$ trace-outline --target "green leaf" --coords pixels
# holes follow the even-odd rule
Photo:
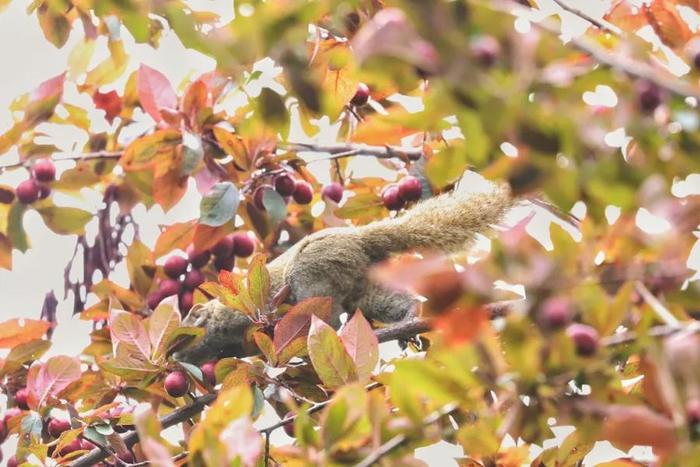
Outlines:
[[[444,149],[430,159],[426,165],[426,176],[433,186],[438,188],[442,188],[454,182],[460,178],[469,165],[469,156],[468,152],[464,147],[456,146],[452,146]]]
[[[465,152],[468,162],[473,165],[479,167],[483,166],[487,161],[491,143],[480,118],[478,112],[466,109],[457,114],[457,118],[459,126],[465,139]]]
[[[312,314],[307,344],[309,355],[314,368],[319,377],[325,386],[332,390],[351,382],[357,381],[357,371],[354,363],[333,328],[318,317]]]
[[[265,189],[263,192],[263,199],[262,201],[266,211],[269,214],[271,223],[275,226],[287,218],[287,206],[282,196],[274,190],[270,189]]]
[[[284,100],[278,93],[269,88],[265,87],[261,91],[258,101],[258,105],[263,121],[270,126],[281,132],[284,140],[288,132],[289,120],[289,115],[285,105]]]
[[[386,212],[381,198],[378,194],[371,192],[354,195],[348,199],[343,206],[335,210],[335,215],[344,219],[367,220],[373,220]]]
[[[369,379],[377,364],[379,356],[378,340],[371,326],[365,318],[360,310],[357,310],[341,330],[339,336],[347,352],[355,364],[359,380],[364,383]]]
[[[359,447],[366,442],[371,432],[368,410],[368,397],[365,388],[359,384],[352,384],[339,390],[322,415],[321,426],[321,432],[324,443],[331,451],[344,451]]]
[[[1,371],[5,374],[13,373],[23,365],[29,362],[39,359],[51,346],[51,342],[43,339],[37,339],[21,344],[14,347],[7,356]]]
[[[220,182],[213,186],[211,190],[202,200],[200,204],[200,219],[198,223],[212,227],[217,227],[223,225],[230,220],[234,218],[237,211],[240,200],[240,195],[236,186],[230,182]]]
[[[154,278],[154,272],[155,266],[151,258],[152,254],[146,245],[137,238],[132,243],[128,250],[126,258],[127,268],[131,285],[140,295],[145,296],[150,289]]]
[[[182,161],[180,168],[180,175],[189,175],[193,173],[203,159],[204,155],[204,151],[200,137],[188,132],[183,132]]]
[[[27,251],[29,247],[29,242],[23,226],[23,216],[27,208],[27,205],[17,202],[10,207],[10,210],[8,216],[8,231],[7,233],[13,247],[23,253]]]
[[[44,208],[37,209],[47,226],[54,232],[60,235],[67,235],[72,234],[81,235],[85,233],[85,225],[94,217],[92,213],[78,208],[68,207],[49,206]]]

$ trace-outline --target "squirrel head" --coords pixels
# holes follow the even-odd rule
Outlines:
[[[251,355],[250,345],[246,345],[247,332],[251,324],[251,320],[244,314],[227,307],[215,300],[206,303],[197,305],[191,309],[182,324],[186,326],[200,327],[205,329],[205,334],[202,340],[196,344],[176,353],[175,358],[181,361],[197,364],[226,357],[242,357]]]

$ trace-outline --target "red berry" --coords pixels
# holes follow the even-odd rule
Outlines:
[[[163,298],[178,294],[181,290],[181,286],[180,282],[174,279],[165,279],[160,282],[158,291]]]
[[[363,83],[359,83],[356,92],[350,101],[350,104],[357,107],[365,105],[368,101],[370,96],[370,90],[368,86]]]
[[[312,201],[313,197],[313,190],[311,184],[305,181],[300,180],[296,181],[293,196],[294,201],[301,205],[308,204]]]
[[[404,207],[405,201],[400,195],[398,186],[394,185],[390,185],[383,191],[381,196],[384,205],[387,209],[392,210],[398,210]]]
[[[18,462],[16,458],[16,456],[13,456],[8,459],[6,467],[18,467]]]
[[[700,400],[694,398],[687,401],[686,406],[686,417],[689,424],[694,425],[700,424]]]
[[[290,422],[285,424],[283,427],[286,434],[291,437],[294,437],[295,428],[294,424],[295,426],[294,420]],[[285,415],[284,419],[286,419],[295,415],[294,413],[290,411]]]
[[[149,294],[147,298],[147,304],[148,308],[152,310],[156,308],[164,298],[160,292],[159,290]]]
[[[572,315],[572,306],[569,300],[563,297],[553,297],[548,299],[541,305],[540,312],[541,321],[544,326],[551,329],[556,329],[564,327],[570,322]]]
[[[175,397],[181,397],[185,395],[189,390],[189,382],[186,375],[181,371],[174,371],[167,375],[164,381],[164,387],[166,391],[170,396]]]
[[[407,176],[400,180],[398,187],[400,197],[407,202],[419,200],[422,195],[422,185],[419,179],[415,177],[411,176]]]
[[[178,306],[182,316],[185,316],[193,306],[193,292],[188,290],[180,293],[178,297]]]
[[[573,340],[578,354],[584,356],[592,356],[596,351],[598,346],[599,336],[597,331],[592,326],[576,323],[571,325],[567,329],[567,335]]]
[[[176,279],[181,275],[185,273],[187,269],[188,263],[187,259],[183,257],[179,256],[170,256],[165,262],[163,267],[165,274],[171,278]]]
[[[493,36],[485,35],[486,36],[481,36],[471,41],[471,51],[476,60],[486,67],[492,66],[499,57],[501,50],[500,43]]]
[[[204,275],[201,270],[197,269],[192,269],[187,273],[183,282],[184,286],[190,289],[194,289],[200,285],[205,282],[206,279]]]
[[[295,190],[295,179],[291,175],[287,174],[281,174],[275,178],[274,185],[275,190],[282,196],[289,196],[293,194]]]
[[[202,364],[200,368],[202,372],[204,382],[211,386],[216,385],[216,376],[215,371],[216,361],[210,361]]]
[[[654,111],[662,102],[662,93],[659,87],[654,83],[647,81],[641,81],[637,86],[638,102],[641,110],[649,113]]]
[[[22,388],[15,392],[15,400],[17,407],[23,410],[29,410],[28,400],[28,396],[29,392],[27,388]]]
[[[217,271],[225,270],[230,272],[234,268],[235,264],[235,257],[230,257],[228,258],[216,258],[214,264]]]
[[[322,197],[325,197],[335,202],[335,203],[339,203],[342,199],[344,190],[342,184],[335,182],[330,184],[323,187],[322,192]]]
[[[196,253],[194,245],[189,245],[186,251],[190,264],[192,264],[193,268],[200,268],[205,266],[209,262],[211,254],[208,250],[206,250]]]
[[[69,421],[60,419],[52,418],[49,422],[47,428],[48,432],[52,437],[57,438],[64,432],[70,429],[71,425]]]
[[[40,185],[39,187],[39,191],[38,198],[41,199],[46,199],[51,193],[51,189],[49,186],[45,185]]]
[[[233,235],[227,235],[217,242],[215,246],[212,249],[212,253],[218,258],[227,258],[232,256],[233,252],[234,244],[234,240]]]
[[[34,176],[37,181],[45,183],[51,182],[55,180],[56,170],[54,164],[50,159],[46,158],[39,161],[34,165],[33,170]]]
[[[62,450],[60,451],[60,455],[64,456],[72,452],[77,451],[82,449],[81,440],[76,438],[64,446]]]
[[[255,243],[252,237],[249,233],[245,232],[237,232],[234,236],[234,248],[233,252],[235,256],[240,257],[248,257],[254,252],[255,248]]]
[[[254,204],[258,209],[263,211],[265,210],[264,201],[264,193],[268,190],[274,190],[273,186],[265,184],[267,185],[262,185],[258,187],[255,191],[253,196],[254,200]]]
[[[39,196],[39,186],[33,178],[30,178],[19,183],[16,189],[16,195],[19,201],[24,204],[30,204],[37,200]]]

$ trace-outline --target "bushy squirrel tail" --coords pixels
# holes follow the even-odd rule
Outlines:
[[[486,192],[468,193],[458,189],[420,202],[400,216],[367,225],[361,228],[363,244],[377,256],[384,256],[380,253],[398,253],[416,249],[437,250],[449,253],[464,251],[473,241],[477,233],[485,233],[489,231],[490,226],[499,223],[515,202],[507,185],[493,185],[491,190]]]

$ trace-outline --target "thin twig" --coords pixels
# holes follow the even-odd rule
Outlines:
[[[619,27],[603,19],[598,19],[591,16],[585,12],[577,8],[570,5],[566,2],[561,0],[552,0],[564,10],[587,21],[597,28],[610,33],[616,36],[622,36],[624,33]]]
[[[678,327],[680,322],[647,288],[640,280],[635,283],[635,288],[645,302],[649,305],[659,318],[662,321],[667,325]]]
[[[277,429],[293,422],[297,417],[297,415],[292,415],[281,420],[274,424],[260,430],[258,431],[261,433],[268,434]],[[328,399],[328,400],[321,402],[315,404],[305,411],[308,415],[319,411],[331,402],[332,399]],[[368,392],[372,390],[382,386],[382,384],[377,382],[373,382],[366,386],[365,389]]]
[[[104,159],[116,159],[120,158],[123,152],[121,151],[98,151],[96,152],[61,154],[56,157],[50,157],[54,162],[65,161],[84,161]],[[10,169],[25,167],[29,165],[29,161],[21,161],[16,163],[0,166],[0,173]]]

